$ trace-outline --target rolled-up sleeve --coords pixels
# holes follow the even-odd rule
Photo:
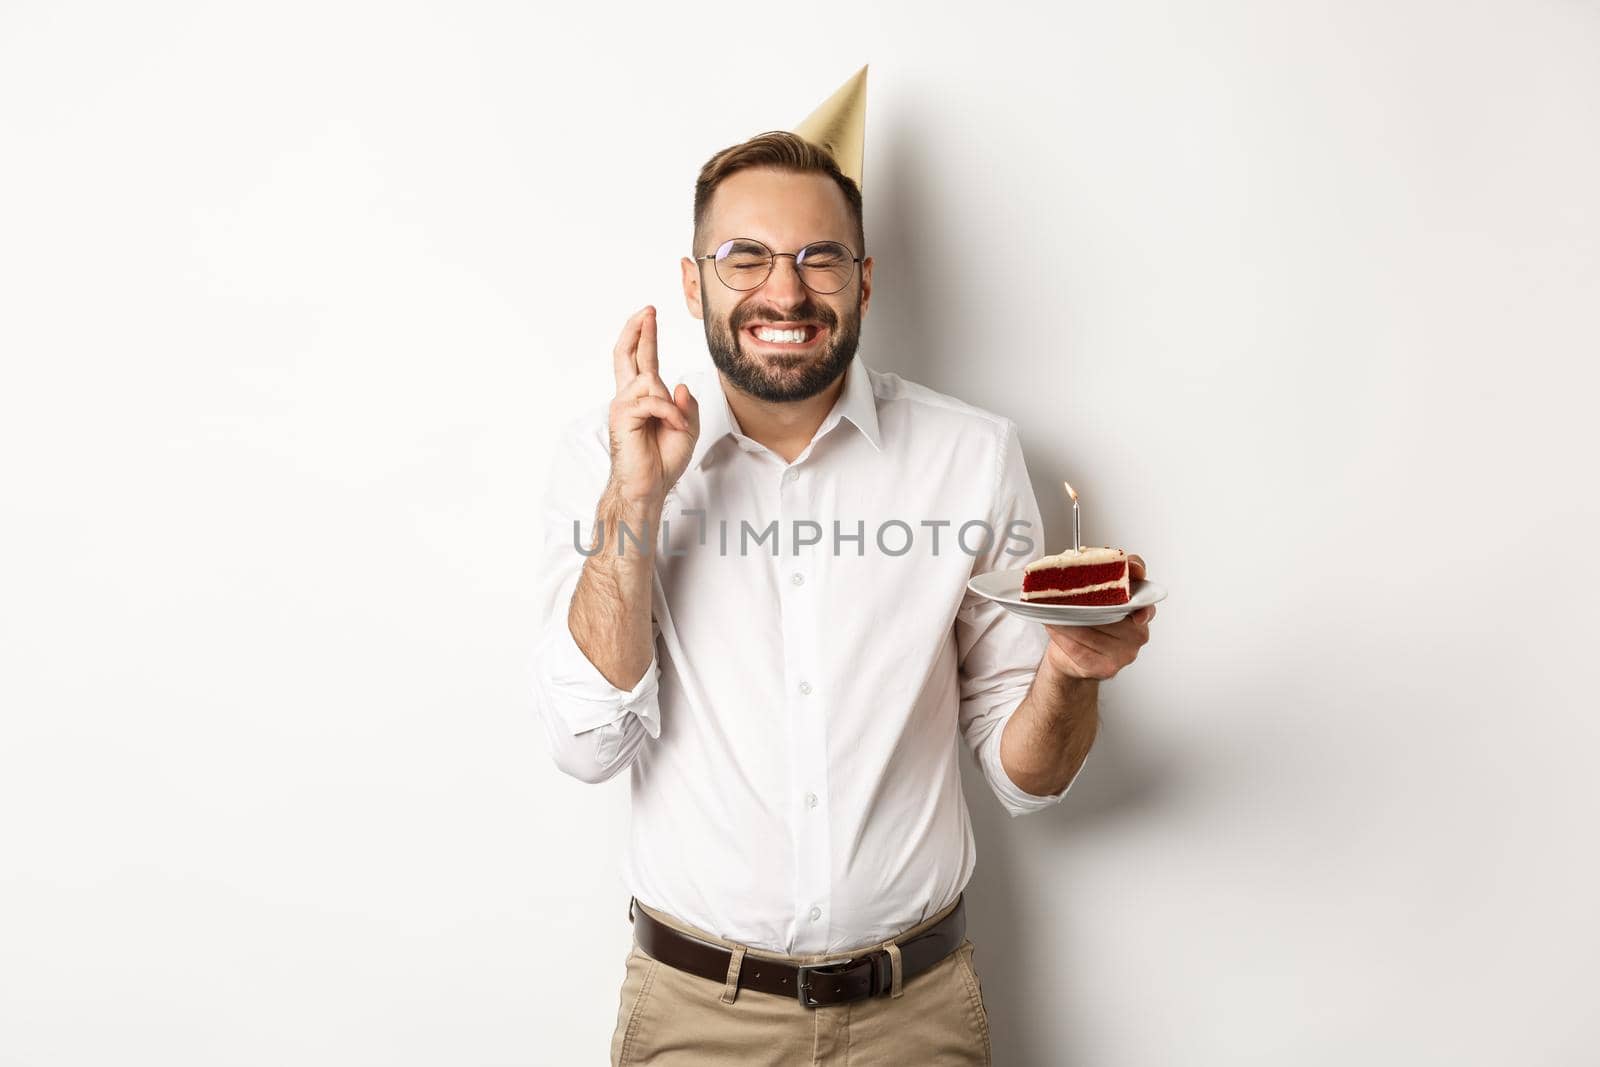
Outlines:
[[[534,610],[538,628],[533,657],[536,703],[557,766],[565,773],[588,783],[608,780],[630,764],[647,738],[660,737],[660,715],[657,694],[660,668],[655,646],[660,627],[652,620],[652,661],[631,690],[622,690],[607,680],[574,640],[567,617],[585,559],[578,546],[587,549],[593,537],[595,511],[609,473],[609,452],[593,416],[572,421],[559,434],[541,505],[542,542],[537,570]],[[579,535],[574,537],[574,519],[579,523]]]
[[[1060,803],[1078,774],[1058,793],[1042,796],[1025,792],[1006,773],[999,754],[1004,726],[1026,695],[1050,640],[1042,624],[1021,618],[968,590],[957,613],[956,628],[960,696],[959,725],[983,776],[1008,813],[1015,817]],[[1005,419],[997,456],[996,488],[990,521],[994,532],[988,551],[975,556],[972,575],[1020,567],[1046,553],[1041,543],[1044,533],[1038,505],[1029,479],[1014,421]],[[1032,549],[1025,551],[1024,537],[1032,541]]]

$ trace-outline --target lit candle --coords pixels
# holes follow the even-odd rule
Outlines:
[[[1063,484],[1072,502],[1073,514],[1073,550],[1079,553],[1082,549],[1079,504],[1077,495],[1069,483],[1064,481]]]

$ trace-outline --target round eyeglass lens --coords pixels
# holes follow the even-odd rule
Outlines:
[[[824,241],[807,246],[797,255],[796,264],[802,280],[807,286],[820,294],[831,294],[841,290],[850,282],[855,266],[854,258],[848,248],[836,242]]]
[[[820,294],[832,294],[841,290],[850,282],[856,262],[849,249],[838,242],[822,241],[807,246],[795,255],[795,266],[804,285]],[[714,264],[719,278],[730,288],[742,291],[754,289],[764,283],[772,270],[774,255],[765,245],[752,239],[733,239],[722,244],[715,253]]]
[[[735,239],[724,243],[716,251],[714,265],[719,278],[732,289],[739,290],[754,289],[763,283],[770,272],[773,262],[770,250],[760,243],[752,240]]]

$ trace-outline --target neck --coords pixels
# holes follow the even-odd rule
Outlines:
[[[846,374],[842,373],[822,392],[806,399],[786,402],[769,402],[748,395],[731,385],[719,370],[718,375],[740,432],[762,444],[790,463],[806,448],[841,394]]]

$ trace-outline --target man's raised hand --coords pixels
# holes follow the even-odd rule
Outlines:
[[[698,402],[683,383],[678,385],[675,394],[668,391],[658,372],[655,308],[647,306],[628,320],[613,353],[617,392],[610,406],[611,485],[625,500],[638,503],[660,502],[684,471],[699,434]]]

